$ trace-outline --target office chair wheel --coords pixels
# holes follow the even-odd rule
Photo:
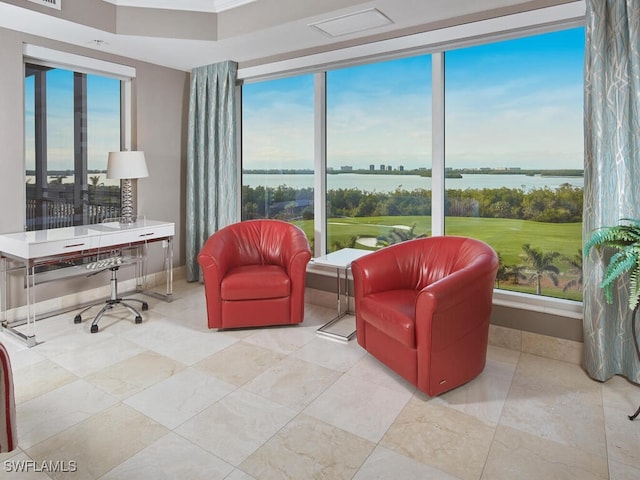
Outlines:
[[[135,319],[135,323],[138,324],[142,323],[142,317],[140,316],[136,316]]]
[[[142,311],[147,311],[149,308],[149,306],[147,302],[143,302],[142,305]]]
[[[80,324],[82,321],[81,315],[79,314],[74,317],[74,324]]]
[[[97,333],[98,331],[98,325],[91,325],[91,327],[90,332],[93,333]]]

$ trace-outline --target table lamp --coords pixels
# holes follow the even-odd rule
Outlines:
[[[107,179],[122,179],[121,198],[121,218],[120,223],[125,224],[130,224],[134,222],[133,213],[132,186],[131,179],[148,177],[148,171],[143,151],[120,151],[118,152],[109,152],[107,170]]]

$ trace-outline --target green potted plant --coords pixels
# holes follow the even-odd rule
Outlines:
[[[612,303],[612,292],[614,284],[628,273],[629,281],[629,298],[628,305],[632,312],[632,332],[634,344],[639,362],[640,360],[640,349],[637,336],[636,325],[640,299],[640,221],[624,218],[619,225],[600,228],[594,231],[591,237],[584,246],[584,253],[586,257],[592,248],[601,249],[605,247],[610,247],[617,250],[611,257],[603,275],[600,287],[604,288],[606,302]],[[634,420],[640,413],[640,406],[634,414],[629,416],[629,420]]]

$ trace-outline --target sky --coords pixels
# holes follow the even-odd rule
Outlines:
[[[583,168],[583,80],[584,32],[582,28],[556,32],[445,52],[445,98],[446,166],[454,168],[509,167],[532,168]],[[413,57],[336,70],[327,72],[327,165],[337,169],[344,165],[360,168],[383,164],[411,168],[431,168],[431,55]],[[313,75],[304,75],[244,85],[243,90],[243,165],[244,169],[263,168],[313,168]]]
[[[87,103],[88,169],[106,170],[108,151],[120,151],[120,80],[93,75],[87,75]],[[73,170],[74,165],[73,154],[74,135],[73,126],[73,72],[62,69],[55,69],[47,71],[47,154],[48,170]],[[34,147],[34,84],[33,77],[27,77],[25,81],[25,153],[27,170],[35,167]]]

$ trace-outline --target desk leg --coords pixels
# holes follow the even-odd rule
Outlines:
[[[173,275],[173,236],[167,239],[166,259],[167,269],[166,275],[167,277],[166,293],[167,301],[170,302],[172,301]]]
[[[137,260],[135,264],[136,278],[136,283],[135,292],[144,292],[144,282],[143,280],[146,269],[146,264],[148,252],[148,247],[146,243],[137,247],[136,253],[137,257]]]
[[[162,240],[164,243],[166,240],[165,254],[166,276],[166,293],[162,293],[141,288],[140,292],[146,295],[163,300],[167,302],[171,302],[173,298],[172,296],[173,282],[173,238],[170,237]],[[146,250],[145,252],[145,260],[146,262]],[[147,248],[146,244],[143,248]]]
[[[27,330],[26,334],[27,340],[27,346],[31,347],[36,344],[35,337],[35,325],[36,319],[35,304],[36,306],[35,297],[35,266],[31,265],[27,265],[26,276],[27,311]]]
[[[0,288],[0,301],[2,302],[1,311],[2,319],[0,326],[2,331],[12,335],[26,344],[29,348],[36,345],[35,326],[36,317],[35,310],[35,267],[30,265],[26,260],[24,266],[19,268],[24,268],[26,287],[26,303],[27,315],[26,322],[22,322],[20,325],[26,324],[26,334],[15,329],[14,326],[10,326],[7,316],[8,304],[8,277],[7,273],[8,265],[8,261],[6,257],[0,257],[0,275],[2,284]]]

